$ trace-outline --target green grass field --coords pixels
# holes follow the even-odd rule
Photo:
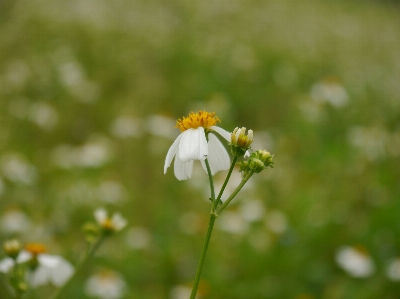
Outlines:
[[[165,154],[180,130],[174,128],[176,119],[198,110],[215,111],[222,121],[220,126],[229,131],[244,126],[254,130],[254,149],[268,149],[274,156],[275,167],[256,175],[217,221],[206,260],[199,295],[205,299],[364,299],[399,299],[400,288],[400,5],[391,1],[255,0],[170,0],[95,1],[57,0],[0,0],[0,243],[15,236],[23,242],[43,242],[51,253],[61,255],[76,265],[85,249],[84,223],[93,220],[93,211],[100,206],[120,213],[130,222],[123,231],[109,239],[68,288],[62,298],[91,298],[85,289],[88,277],[111,270],[126,283],[123,298],[156,299],[190,299],[186,294],[192,283],[206,230],[210,210],[208,181],[198,162],[192,180],[179,181],[174,177],[172,167],[163,175]],[[22,298],[45,298],[53,289],[46,286],[34,290]],[[12,298],[6,294],[4,278],[0,282],[0,298]],[[217,188],[227,173],[215,175]]]

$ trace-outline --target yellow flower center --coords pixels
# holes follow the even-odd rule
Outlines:
[[[25,250],[33,254],[34,255],[36,255],[44,253],[47,251],[45,246],[43,244],[37,243],[29,243],[25,246]]]
[[[181,133],[182,132],[191,128],[195,129],[199,127],[209,128],[210,127],[216,125],[217,122],[220,122],[220,120],[215,114],[215,112],[210,113],[210,112],[203,111],[199,111],[198,113],[191,112],[188,117],[183,117],[182,119],[178,119],[177,122],[176,127],[180,129]]]
[[[103,228],[103,229],[113,231],[115,230],[115,227],[111,219],[109,218],[108,218],[101,224]]]

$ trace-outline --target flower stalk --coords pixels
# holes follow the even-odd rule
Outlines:
[[[97,239],[93,244],[89,244],[88,248],[80,263],[77,265],[74,273],[61,287],[56,290],[51,298],[52,299],[58,299],[63,292],[64,292],[72,281],[83,268],[89,260],[90,260],[106,238],[106,235],[102,234]]]

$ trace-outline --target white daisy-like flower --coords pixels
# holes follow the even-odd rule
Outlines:
[[[28,280],[31,286],[35,287],[49,283],[51,283],[56,286],[61,286],[71,277],[74,272],[73,266],[66,260],[60,256],[56,255],[47,254],[44,245],[37,243],[30,243],[25,246],[25,249],[20,252],[16,260],[8,257],[4,259],[0,262],[0,272],[8,273],[14,266],[15,262],[20,263],[28,263],[32,270],[28,274]]]
[[[361,278],[367,277],[373,274],[375,270],[375,266],[374,265],[371,257],[367,251],[363,247],[343,246],[337,252],[335,257],[337,264],[349,274],[354,277]]]
[[[231,133],[215,125],[220,119],[213,113],[202,111],[196,113],[191,112],[188,117],[184,117],[177,120],[177,126],[182,132],[176,139],[168,151],[165,161],[164,168],[164,174],[167,170],[175,156],[174,169],[174,174],[178,180],[185,180],[191,177],[192,173],[194,160],[200,160],[205,171],[206,167],[204,161],[207,157],[212,175],[219,171],[229,169],[230,165],[230,160],[229,155],[225,148],[217,137],[212,134],[208,134],[208,143],[206,137],[206,131],[216,132],[229,142],[231,141]]]
[[[126,218],[125,220],[120,213],[114,213],[110,218],[108,215],[108,211],[103,208],[99,208],[94,211],[94,216],[97,222],[103,229],[107,231],[114,232],[122,230],[127,224]]]
[[[116,299],[121,298],[124,294],[126,290],[127,286],[125,281],[120,274],[114,271],[108,270],[101,270],[89,277],[85,284],[85,291],[88,296],[95,297],[103,299]]]

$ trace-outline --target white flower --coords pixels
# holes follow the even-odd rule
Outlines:
[[[114,213],[111,218],[110,216],[109,218],[108,213],[104,208],[99,208],[94,211],[94,216],[98,224],[104,229],[110,231],[119,231],[123,229],[127,224],[127,222],[122,216],[120,213]]]
[[[126,284],[120,274],[114,271],[107,270],[103,270],[89,277],[85,285],[85,291],[87,295],[104,299],[116,299],[122,297],[124,293],[126,288]]]
[[[386,269],[386,276],[392,281],[400,281],[400,259],[398,258],[394,258],[396,259],[391,260],[389,264]]]
[[[369,254],[363,248],[347,246],[342,246],[337,252],[335,257],[337,264],[349,274],[354,277],[362,278],[370,276],[375,270],[373,262]]]
[[[0,261],[0,272],[5,273],[7,273],[13,268],[14,264],[14,260],[10,257],[7,257]]]
[[[200,160],[205,171],[206,167],[204,161],[207,157],[212,175],[219,171],[229,169],[230,165],[230,158],[225,148],[216,136],[212,134],[208,134],[208,143],[206,138],[205,129],[216,132],[229,142],[231,141],[231,134],[223,129],[214,125],[220,120],[212,113],[201,111],[197,113],[190,113],[189,116],[177,121],[177,126],[182,132],[176,139],[168,151],[165,161],[164,168],[164,174],[167,170],[175,156],[174,169],[174,174],[178,180],[185,180],[191,177],[194,160]]]
[[[28,280],[31,286],[35,287],[49,283],[51,283],[56,286],[61,286],[71,277],[74,272],[73,266],[66,260],[60,256],[47,254],[43,245],[35,243],[31,243],[26,245],[25,249],[20,252],[16,260],[17,263],[28,263],[29,265],[34,264],[33,270],[28,273]],[[8,273],[15,265],[15,261],[10,258],[5,258],[0,263],[0,272]]]

